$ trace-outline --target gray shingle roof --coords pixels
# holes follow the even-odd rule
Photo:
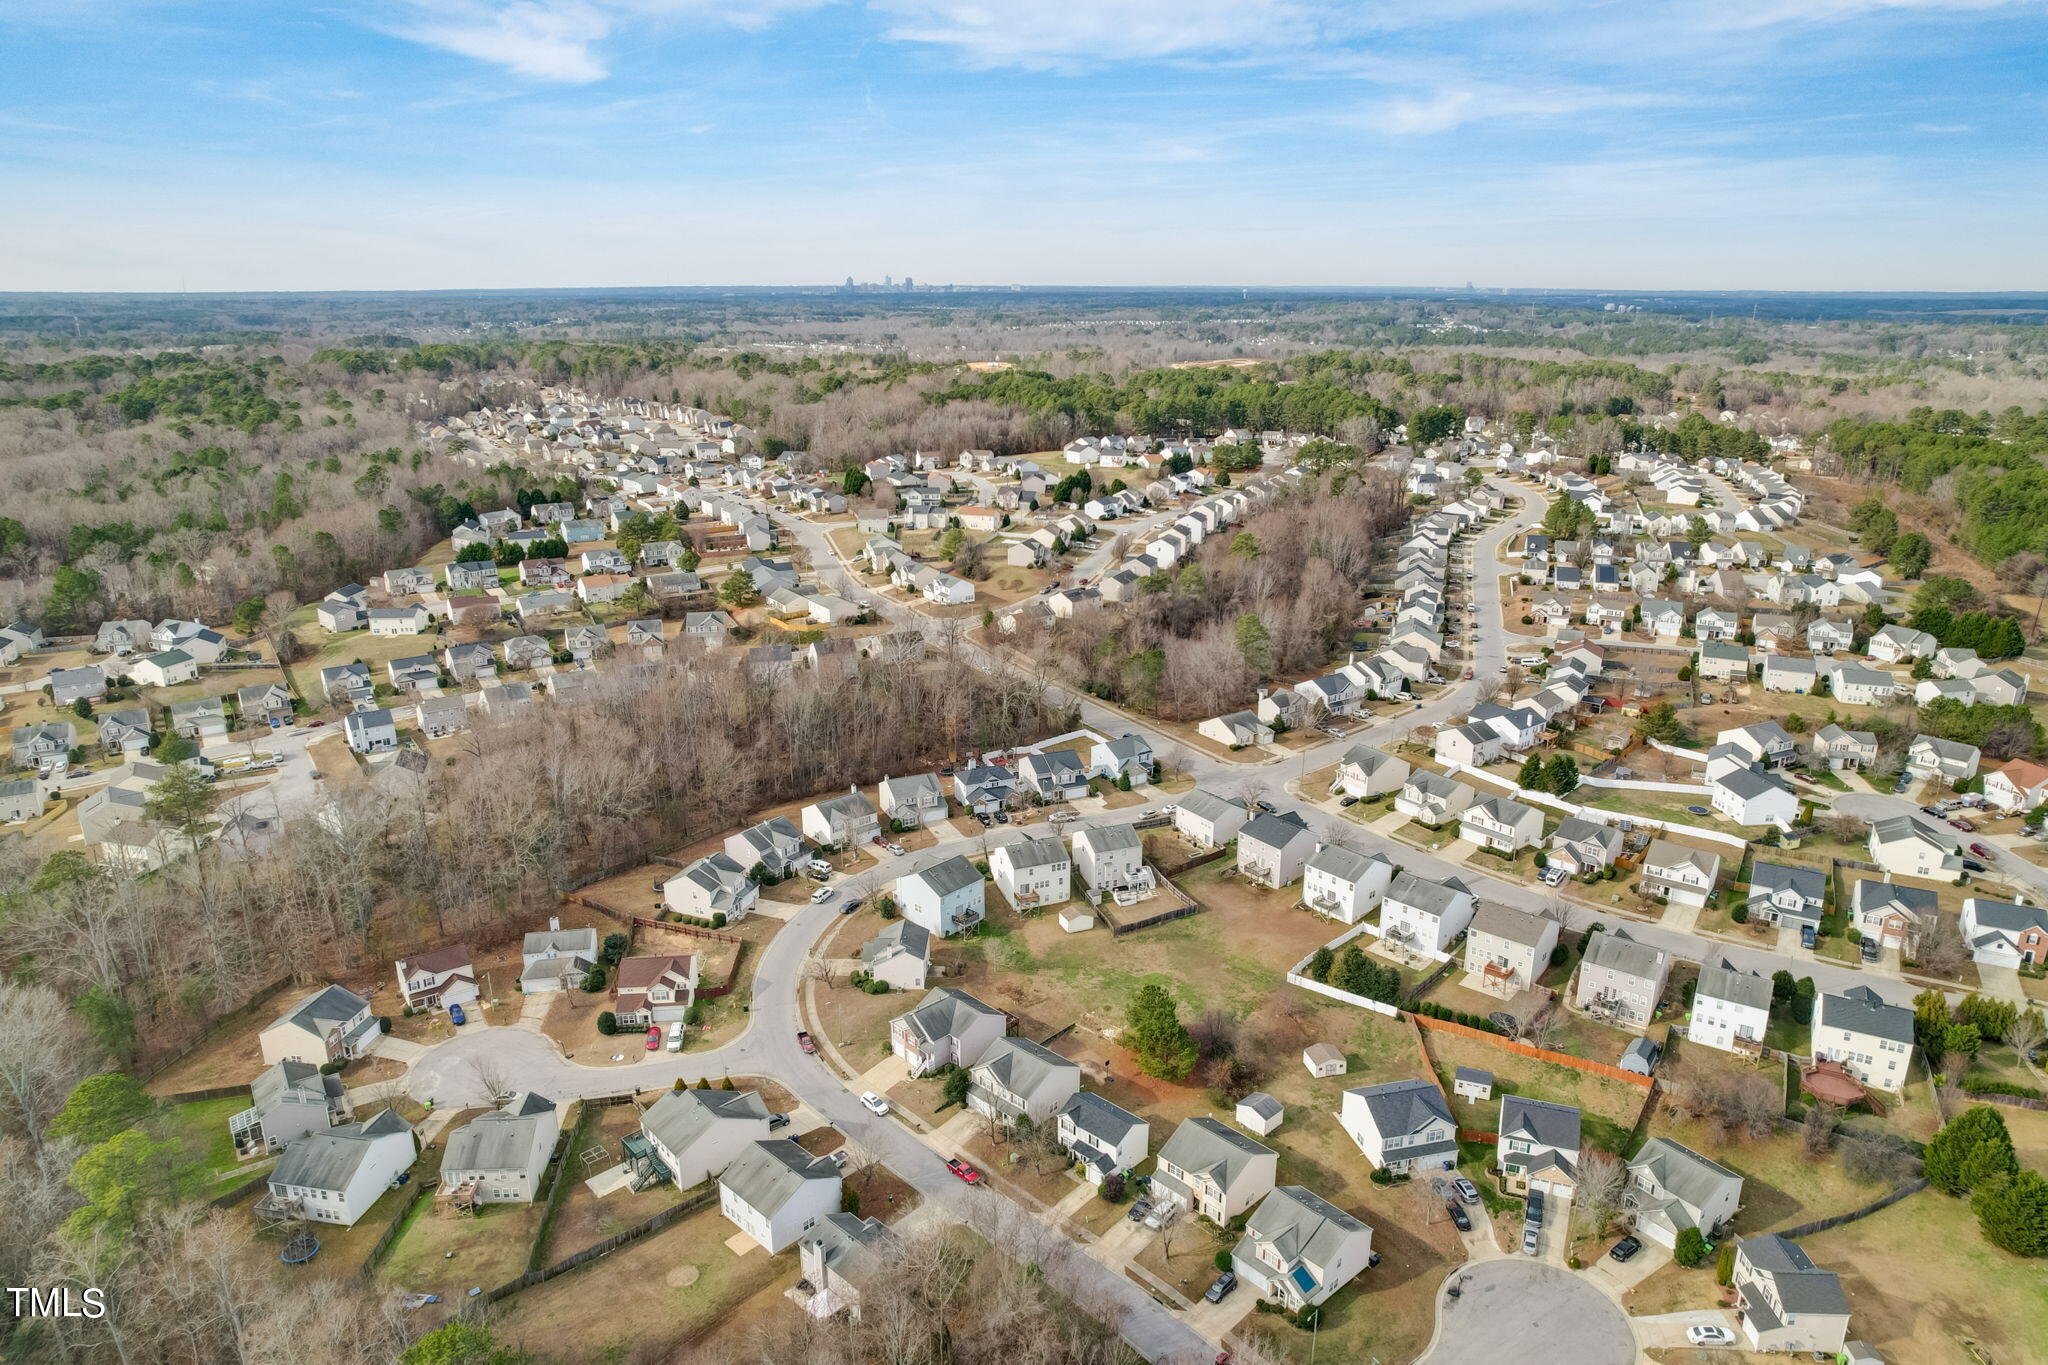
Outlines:
[[[1581,1134],[1581,1112],[1578,1108],[1519,1096],[1508,1096],[1503,1099],[1499,1133],[1503,1137],[1521,1137],[1545,1146],[1571,1151],[1579,1150]]]
[[[931,948],[931,935],[929,931],[907,920],[899,919],[890,923],[862,946],[861,955],[864,968],[870,971],[887,960],[900,954],[907,954],[929,963]]]
[[[1757,861],[1752,865],[1751,884],[1758,892],[1768,894],[1787,889],[1795,890],[1803,899],[1816,902],[1824,900],[1828,876],[1819,869]]]
[[[560,1129],[553,1102],[530,1092],[521,1092],[499,1110],[481,1116],[450,1135],[443,1155],[443,1169],[450,1171],[495,1171],[525,1173],[545,1166]]]
[[[334,1128],[302,1137],[288,1145],[268,1180],[273,1187],[299,1187],[338,1193],[346,1188],[377,1139],[391,1133],[411,1133],[411,1128],[395,1111],[386,1110],[366,1121]]]
[[[719,1177],[720,1185],[742,1204],[769,1219],[812,1181],[840,1183],[839,1169],[828,1157],[811,1155],[790,1138],[756,1141],[741,1152]]]
[[[905,1020],[911,1031],[925,1041],[958,1036],[976,1017],[1001,1016],[1000,1012],[964,992],[951,988],[938,988],[931,991],[914,1007],[897,1018]]]
[[[1851,1310],[1835,1273],[1819,1269],[1797,1244],[1777,1234],[1765,1234],[1741,1240],[1739,1244],[1743,1257],[1753,1267],[1770,1275],[1776,1284],[1779,1298],[1788,1313],[1847,1314]]]
[[[1358,1096],[1372,1117],[1375,1127],[1381,1135],[1402,1135],[1416,1132],[1433,1121],[1456,1123],[1441,1091],[1435,1084],[1417,1079],[1408,1079],[1371,1086],[1351,1088],[1345,1094]]]
[[[1344,1239],[1370,1230],[1366,1224],[1301,1186],[1279,1186],[1256,1207],[1247,1221],[1247,1232],[1238,1249],[1249,1262],[1257,1259],[1254,1248],[1261,1244],[1273,1246],[1284,1263],[1302,1261],[1326,1267]]]
[[[317,1037],[324,1037],[329,1030],[340,1026],[369,1008],[368,1001],[339,985],[329,985],[313,993],[290,1008],[271,1025],[289,1023]]]
[[[1911,1044],[1914,1040],[1914,1013],[1906,1008],[1887,1004],[1869,987],[1857,986],[1840,995],[1822,993],[1816,1022],[1825,1027],[1839,1028],[1897,1043]]]
[[[1609,932],[1589,935],[1583,958],[1585,965],[1607,968],[1646,980],[1655,980],[1661,973],[1668,958],[1663,950],[1636,940],[1623,930],[1617,929]]]
[[[681,1155],[699,1138],[724,1120],[767,1120],[771,1113],[757,1091],[693,1090],[663,1094],[642,1116],[642,1129],[669,1151]]]
[[[1133,1128],[1145,1125],[1145,1121],[1098,1095],[1088,1092],[1077,1092],[1066,1101],[1061,1110],[1078,1129],[1111,1146],[1120,1145],[1123,1139]]]
[[[1003,846],[1003,854],[1012,867],[1019,869],[1053,866],[1070,862],[1071,858],[1067,848],[1056,838],[1026,838]]]
[[[1160,1150],[1159,1159],[1192,1173],[1208,1174],[1226,1191],[1234,1185],[1237,1176],[1252,1159],[1275,1155],[1272,1149],[1212,1118],[1197,1115],[1183,1121]]]
[[[1028,1102],[1045,1091],[1079,1086],[1080,1071],[1076,1064],[1026,1038],[1006,1037],[993,1044],[972,1070],[977,1074],[986,1073],[991,1081]]]
[[[1480,902],[1476,909],[1469,931],[1472,935],[1487,934],[1524,946],[1536,946],[1554,927],[1554,923],[1536,915],[1494,902]]]
[[[1709,998],[1769,1010],[1772,998],[1771,980],[1758,973],[1738,968],[1725,959],[1701,967],[1694,998]]]
[[[1240,846],[1246,843],[1254,843],[1273,848],[1282,848],[1307,831],[1306,826],[1300,817],[1291,811],[1278,814],[1259,814],[1245,824],[1239,831]]]
[[[1211,821],[1227,816],[1233,810],[1241,814],[1249,808],[1241,799],[1224,797],[1198,789],[1180,798],[1178,804],[1180,809],[1200,819]]]
[[[1461,895],[1470,896],[1469,890],[1454,877],[1440,882],[1420,877],[1403,869],[1394,876],[1385,895],[1386,900],[1397,902],[1440,918],[1451,910]]]
[[[981,874],[965,857],[955,855],[911,875],[906,880],[913,878],[921,881],[936,895],[943,896],[980,882]]]

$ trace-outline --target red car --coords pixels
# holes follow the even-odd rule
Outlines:
[[[802,1051],[807,1054],[815,1054],[816,1050],[815,1041],[807,1031],[799,1030],[796,1035],[797,1040]]]
[[[1979,842],[1969,845],[1970,852],[1981,859],[1991,859],[1996,856],[1992,848],[1983,843]]]
[[[1952,818],[1947,822],[1950,826],[1961,831],[1973,833],[1975,829],[1974,825],[1967,820],[1959,818]]]
[[[962,1159],[956,1157],[949,1159],[945,1162],[948,1169],[962,1181],[971,1185],[980,1183],[983,1177],[977,1169]]]
[[[660,1050],[664,1031],[658,1026],[651,1026],[648,1032],[646,1042],[646,1050],[652,1052]]]

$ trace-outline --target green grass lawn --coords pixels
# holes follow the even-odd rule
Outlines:
[[[187,1159],[204,1167],[209,1185],[229,1188],[247,1179],[264,1164],[255,1160],[245,1163],[237,1161],[228,1125],[230,1118],[250,1106],[246,1094],[170,1106],[155,1120],[158,1131],[181,1142]],[[209,1196],[221,1190],[208,1190]]]

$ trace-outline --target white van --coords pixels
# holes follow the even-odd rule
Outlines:
[[[666,1050],[670,1052],[681,1052],[684,1034],[684,1025],[682,1021],[675,1021],[670,1024],[667,1039]]]

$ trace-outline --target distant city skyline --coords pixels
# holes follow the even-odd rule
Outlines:
[[[2048,208],[2048,7],[2039,0],[1644,0],[1625,6],[1533,0],[1082,0],[1056,8],[928,0],[379,0],[343,9],[219,0],[113,0],[66,8],[0,0],[12,87],[0,110],[0,290],[205,291],[854,283],[1440,287],[1475,278],[1562,289],[2023,291],[2048,288],[2040,242]]]

